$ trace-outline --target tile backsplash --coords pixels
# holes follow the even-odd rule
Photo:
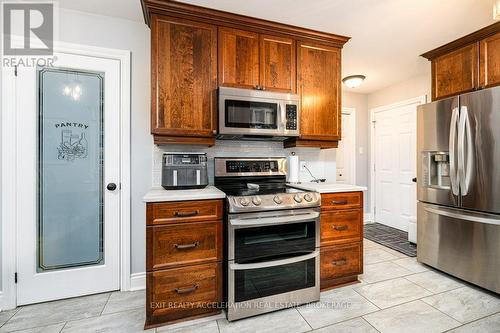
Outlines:
[[[217,140],[216,145],[212,147],[198,146],[172,145],[153,146],[153,187],[161,186],[161,168],[162,154],[165,152],[200,152],[207,153],[208,161],[208,167],[209,183],[213,185],[214,167],[214,157],[285,157],[294,152],[298,155],[301,162],[305,162],[307,166],[316,178],[326,178],[328,182],[335,182],[336,170],[336,149],[302,148],[283,149],[283,142],[240,141]],[[306,171],[300,170],[300,182],[309,182],[312,178]]]

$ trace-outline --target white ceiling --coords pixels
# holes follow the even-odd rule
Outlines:
[[[366,80],[358,89],[345,89],[361,93],[369,93],[420,74],[430,73],[428,61],[418,56],[424,52],[493,23],[492,12],[494,0],[271,0],[247,0],[243,1],[227,0],[180,0],[185,2],[304,27],[353,37],[344,47],[342,69],[343,75],[362,74],[367,76]],[[140,0],[59,0],[60,7],[112,16],[143,22]]]

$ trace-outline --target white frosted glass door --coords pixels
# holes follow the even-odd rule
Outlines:
[[[38,86],[38,208],[38,270],[42,271],[103,263],[103,170],[103,103],[104,73],[60,68],[37,68]]]
[[[17,254],[18,271],[17,302],[20,305],[120,289],[120,191],[119,186],[120,168],[120,61],[103,58],[62,53],[57,53],[57,60],[52,67],[20,68],[16,80],[17,112],[23,116],[17,116],[18,176],[18,192],[19,196]]]

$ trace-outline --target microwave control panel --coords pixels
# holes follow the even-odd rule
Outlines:
[[[286,130],[297,130],[297,105],[293,104],[286,104]]]

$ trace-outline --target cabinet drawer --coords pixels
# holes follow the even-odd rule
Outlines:
[[[222,259],[222,221],[215,221],[213,222],[203,222],[187,223],[147,227],[147,271],[169,268],[175,266],[193,264],[209,261],[216,261]]]
[[[337,243],[342,243],[356,241],[362,241],[363,212],[360,208],[356,210],[338,211],[326,211],[321,213],[321,246],[328,245],[333,245]]]
[[[343,193],[338,193],[322,194],[321,197],[322,198],[321,203],[321,209],[324,210],[349,209],[362,208],[363,202],[363,192],[345,192]]]
[[[147,273],[146,327],[151,327],[156,324],[177,321],[183,318],[192,317],[198,317],[208,313],[219,312],[220,310],[215,306],[209,306],[222,301],[222,268],[221,264],[213,263],[197,265],[181,268],[177,268]]]
[[[354,275],[362,273],[362,249],[361,242],[351,244],[326,247],[321,249],[321,276],[322,286],[328,280]]]
[[[202,200],[200,201],[165,202],[159,203],[148,203],[147,208],[147,225],[153,225],[174,223],[187,222],[194,222],[214,220],[218,220],[222,219],[223,207],[222,200]]]

